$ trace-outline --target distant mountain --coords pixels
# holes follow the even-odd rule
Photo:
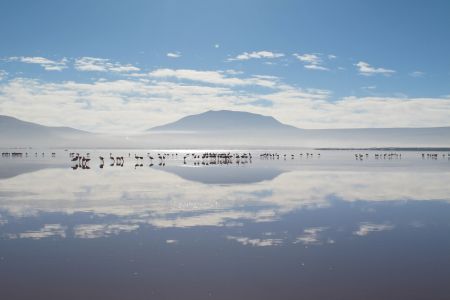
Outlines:
[[[56,127],[46,126],[30,122],[23,121],[13,117],[2,115],[0,115],[0,140],[3,142],[1,146],[8,147],[18,147],[42,145],[60,145],[64,142],[81,140],[81,139],[92,135],[91,133],[84,131],[68,127]]]
[[[35,123],[20,120],[16,118],[4,115],[0,115],[0,134],[12,135],[13,136],[21,134],[44,136],[53,135],[76,134],[88,134],[88,132],[68,127],[54,127],[46,126]]]
[[[352,147],[450,147],[450,127],[422,128],[372,128],[350,129],[301,129],[281,123],[272,117],[246,112],[222,110],[218,111],[209,111],[196,115],[188,116],[172,123],[150,129],[145,134],[124,136],[100,135],[68,127],[52,127],[24,121],[11,117],[0,115],[0,148],[52,147],[67,148],[89,148],[93,147],[114,148],[215,148],[228,149],[252,147],[257,148],[298,147],[312,148],[319,147],[347,148]]]
[[[240,132],[245,131],[295,131],[300,129],[293,126],[284,124],[272,117],[253,113],[239,111],[221,110],[216,111],[212,110],[206,112],[194,115],[184,117],[175,122],[164,125],[151,128],[147,131],[172,131],[176,132],[180,131],[195,132],[230,131],[236,131]]]

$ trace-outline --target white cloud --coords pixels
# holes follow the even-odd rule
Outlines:
[[[228,59],[230,61],[242,60],[257,59],[271,59],[283,57],[285,55],[282,53],[277,53],[269,51],[257,51],[259,52],[253,51],[255,52],[245,52],[236,56],[236,57]]]
[[[360,61],[354,66],[357,66],[360,74],[366,76],[370,76],[376,74],[381,74],[387,76],[389,76],[396,72],[396,71],[389,69],[381,68],[377,68],[373,67],[369,64],[366,62]]]
[[[30,78],[14,78],[0,82],[0,113],[47,125],[69,126],[96,132],[137,133],[150,127],[167,123],[187,115],[198,113],[212,109],[227,109],[248,111],[272,116],[283,122],[302,128],[350,128],[373,127],[419,127],[448,126],[450,118],[450,97],[435,98],[381,97],[344,97],[330,100],[330,91],[297,87],[284,83],[281,78],[264,75],[243,76],[240,71],[228,70],[203,71],[190,69],[158,69],[146,74],[134,73],[126,79],[118,80],[105,79],[88,82],[66,81],[52,83]],[[268,105],[255,105],[261,102]]]
[[[293,55],[299,60],[303,62],[306,62],[310,64],[317,64],[321,63],[321,60],[317,55],[313,54],[300,54],[294,53]]]
[[[181,53],[179,52],[168,52],[166,55],[167,57],[172,58],[177,58],[181,57]]]
[[[6,77],[8,74],[6,71],[2,70],[0,70],[0,81],[2,81],[5,77],[6,79]]]
[[[322,63],[322,59],[316,54],[301,54],[295,53],[292,55],[300,61],[304,63],[304,67],[307,69],[314,70],[321,70],[325,71],[329,70],[329,69],[323,66]]]
[[[75,60],[74,66],[76,70],[80,71],[99,72],[107,72],[107,71],[120,73],[137,72],[141,69],[130,64],[123,65],[119,63],[114,63],[109,60],[104,58],[86,57],[82,57]]]
[[[395,227],[393,225],[389,224],[380,224],[366,223],[362,223],[357,231],[354,232],[355,235],[361,236],[365,236],[373,232],[384,231],[391,230]]]
[[[27,57],[21,56],[19,57],[11,57],[7,60],[12,61],[16,61],[29,64],[37,64],[43,67],[45,70],[50,71],[62,71],[62,70],[67,68],[68,59],[64,58],[58,61],[54,60],[52,60],[42,57]]]
[[[413,77],[419,78],[417,77],[422,77],[426,74],[424,72],[420,71],[414,71],[409,74],[412,78]]]
[[[211,84],[230,86],[242,86],[257,85],[266,87],[270,87],[274,86],[274,80],[276,77],[267,78],[255,77],[247,78],[231,77],[227,75],[234,75],[236,72],[224,71],[203,71],[188,69],[158,69],[153,71],[148,74],[150,77],[159,78],[174,78],[180,80],[185,80],[196,81]]]
[[[309,65],[307,65],[303,66],[307,69],[316,70],[321,70],[326,71],[330,69],[327,68],[319,65],[311,64]]]
[[[372,86],[364,86],[360,88],[363,90],[367,90],[365,91],[374,90],[376,89],[376,86],[374,85],[370,85]]]

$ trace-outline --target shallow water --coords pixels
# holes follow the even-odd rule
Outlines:
[[[357,161],[354,154],[363,151],[322,151],[300,150],[270,151],[281,153],[280,159],[259,159],[259,151],[252,150],[253,158],[237,165],[203,165],[199,159],[188,158],[184,164],[185,151],[172,151],[163,166],[156,157],[151,167],[147,152],[154,156],[168,151],[116,150],[90,151],[89,169],[73,168],[67,151],[57,151],[53,159],[48,150],[30,150],[28,157],[0,159],[0,294],[5,299],[448,299],[450,288],[450,162],[446,153],[440,153],[436,159],[422,158],[418,152],[401,152],[402,158],[375,159],[373,154],[386,152],[364,151],[369,156]],[[109,152],[126,158],[123,166],[109,166]],[[141,167],[133,157],[135,153],[145,156]],[[105,165],[100,169],[98,155],[105,156]],[[306,152],[315,154],[307,159]],[[76,150],[84,155],[87,150]]]

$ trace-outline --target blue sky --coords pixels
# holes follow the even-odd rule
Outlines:
[[[56,1],[1,1],[0,9],[0,113],[50,125],[67,125],[89,130],[134,132],[190,114],[210,109],[237,109],[272,115],[284,122],[308,128],[450,126],[450,1],[160,1]]]

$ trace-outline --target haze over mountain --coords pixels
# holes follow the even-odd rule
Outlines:
[[[294,131],[299,129],[293,126],[287,125],[282,123],[270,116],[265,116],[258,114],[240,111],[220,110],[217,111],[211,110],[199,114],[187,116],[182,118],[177,121],[167,124],[149,129],[149,131],[190,131],[201,132],[224,131]]]
[[[12,137],[20,135],[30,135],[39,137],[67,135],[68,134],[88,134],[88,132],[68,127],[56,127],[46,126],[30,122],[20,120],[16,118],[4,115],[0,115],[0,133],[4,136],[10,135]]]
[[[68,127],[56,127],[46,126],[21,120],[10,116],[0,115],[0,138],[2,142],[1,146],[14,147],[24,147],[40,145],[60,146],[79,143],[79,142],[94,135],[88,132]]]
[[[187,116],[175,122],[149,129],[146,133],[130,136],[110,136],[91,133],[67,127],[52,127],[19,120],[15,118],[6,116],[0,116],[0,133],[1,147],[49,147],[80,148],[85,147],[108,148],[236,148],[255,147],[259,148],[294,147],[333,147],[337,148],[356,147],[450,147],[450,127],[420,128],[374,128],[352,129],[301,129],[281,123],[272,117],[245,112],[220,110],[222,111],[209,111],[195,115]]]

